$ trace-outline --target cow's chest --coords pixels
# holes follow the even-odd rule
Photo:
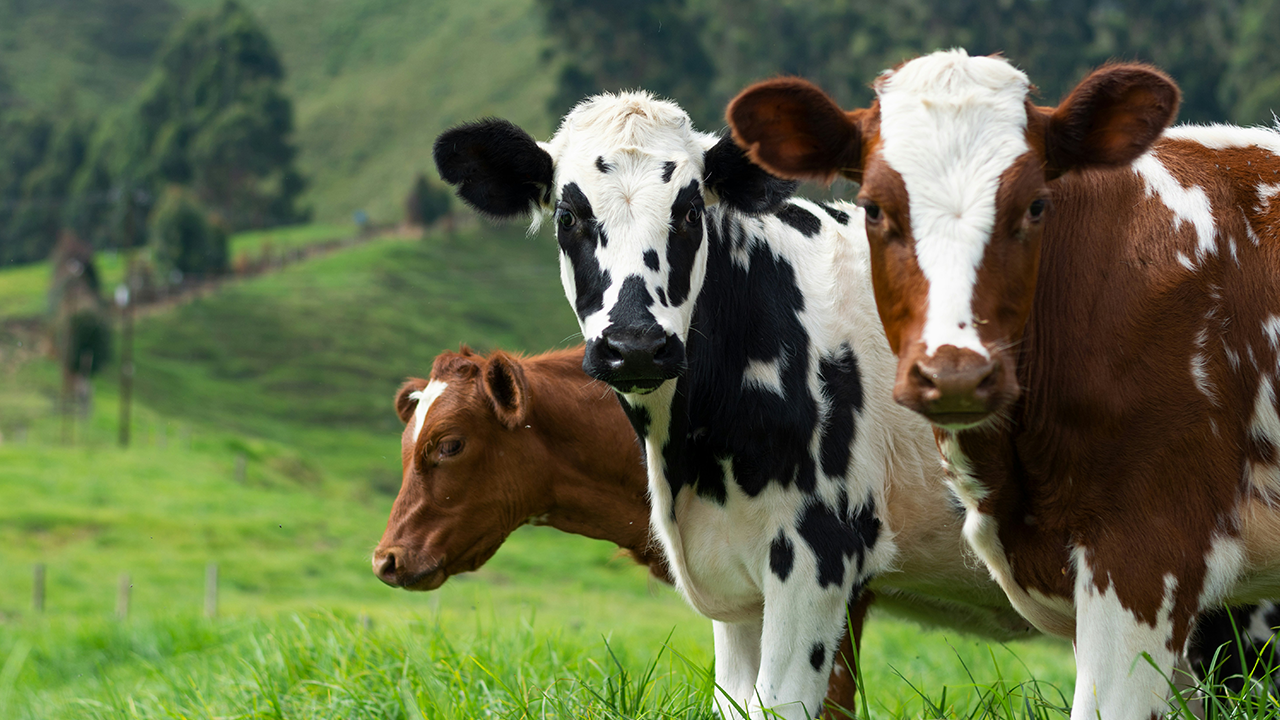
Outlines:
[[[748,495],[735,480],[730,460],[722,460],[726,482],[724,496],[711,496],[688,484],[671,493],[671,486],[664,478],[650,484],[655,533],[671,563],[678,587],[693,607],[706,617],[727,622],[740,622],[758,619],[762,611],[766,584],[777,581],[777,573],[771,569],[771,551],[774,541],[780,534],[795,538],[797,520],[806,495],[792,484],[771,483],[755,494]],[[805,553],[796,551],[796,566],[808,568],[802,577],[812,577],[812,562],[805,559]],[[795,572],[786,581],[799,582],[803,574]]]
[[[769,510],[756,499],[729,498],[722,504],[710,501],[687,487],[675,497],[675,525],[684,549],[684,576],[681,584],[693,591],[690,595],[698,598],[699,610],[714,619],[736,621],[758,617],[763,604],[762,573],[767,571],[769,539],[760,532],[760,519],[773,523]]]
[[[1014,523],[1020,521],[1028,526],[1020,529],[1034,533],[1035,527],[1025,518],[1015,518],[1004,508],[995,508],[990,501],[992,487],[979,479],[981,472],[953,435],[941,432],[938,436],[938,446],[947,466],[949,477],[948,484],[966,509],[963,534],[970,547],[981,559],[1017,611],[1043,632],[1064,637],[1075,637],[1075,614],[1071,599],[1071,578],[1064,563],[1060,582],[1050,583],[1038,581],[1027,574],[1028,570],[1056,567],[1058,559],[1066,562],[1065,545],[1059,547],[1061,557],[1032,563],[1009,552],[1004,541]]]

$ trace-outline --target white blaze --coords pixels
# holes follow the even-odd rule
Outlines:
[[[449,385],[445,382],[433,380],[422,390],[410,393],[409,398],[417,401],[413,422],[414,424],[413,436],[416,443],[421,432],[425,419],[430,407]]]
[[[922,339],[930,356],[945,344],[987,355],[973,323],[972,300],[977,272],[995,223],[996,195],[1002,173],[1027,150],[1025,101],[1029,85],[1026,76],[1001,58],[970,57],[961,49],[924,56],[882,76],[876,85],[880,103],[883,159],[902,176],[908,194],[917,261],[929,285],[927,314]]]

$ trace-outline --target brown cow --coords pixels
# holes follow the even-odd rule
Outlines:
[[[771,80],[744,91],[728,109],[736,139],[766,168],[785,177],[829,179],[838,173],[859,181],[878,309],[899,362],[894,397],[931,420],[967,510],[966,535],[1020,611],[1042,630],[1075,639],[1078,671],[1072,717],[1117,720],[1153,716],[1166,708],[1167,675],[1202,609],[1280,593],[1280,132],[1224,126],[1165,128],[1176,112],[1180,93],[1169,78],[1149,66],[1117,63],[1092,73],[1055,109],[1031,104],[1027,77],[1004,60],[950,51],[919,58],[879,77],[875,105],[846,113],[814,86],[796,79]]]

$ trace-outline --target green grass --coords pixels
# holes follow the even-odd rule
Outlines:
[[[50,268],[47,262],[26,265],[0,269],[0,317],[6,318],[39,316],[47,312],[47,295],[51,281]]]
[[[578,335],[576,323],[559,287],[556,252],[544,238],[527,238],[519,228],[481,228],[450,237],[437,234],[425,240],[382,239],[299,264],[274,274],[226,284],[218,294],[186,304],[161,320],[140,323],[137,335],[137,390],[144,402],[167,415],[185,416],[196,410],[203,421],[325,451],[331,443],[324,434],[339,430],[354,439],[371,432],[394,438],[400,427],[390,400],[406,375],[427,376],[435,354],[467,342],[483,350],[494,347],[535,352],[571,343]]]
[[[48,314],[48,294],[52,280],[51,262],[43,261],[35,263],[0,268],[0,320],[37,318]],[[94,257],[105,297],[110,298],[112,289],[124,279],[124,263],[118,254],[113,252],[100,252]]]

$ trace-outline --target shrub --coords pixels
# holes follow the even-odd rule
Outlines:
[[[221,274],[228,269],[228,239],[226,231],[217,222],[212,222],[203,208],[189,193],[174,186],[166,192],[154,212],[150,228],[152,246],[157,262],[171,270],[176,269],[184,275],[205,276]]]

